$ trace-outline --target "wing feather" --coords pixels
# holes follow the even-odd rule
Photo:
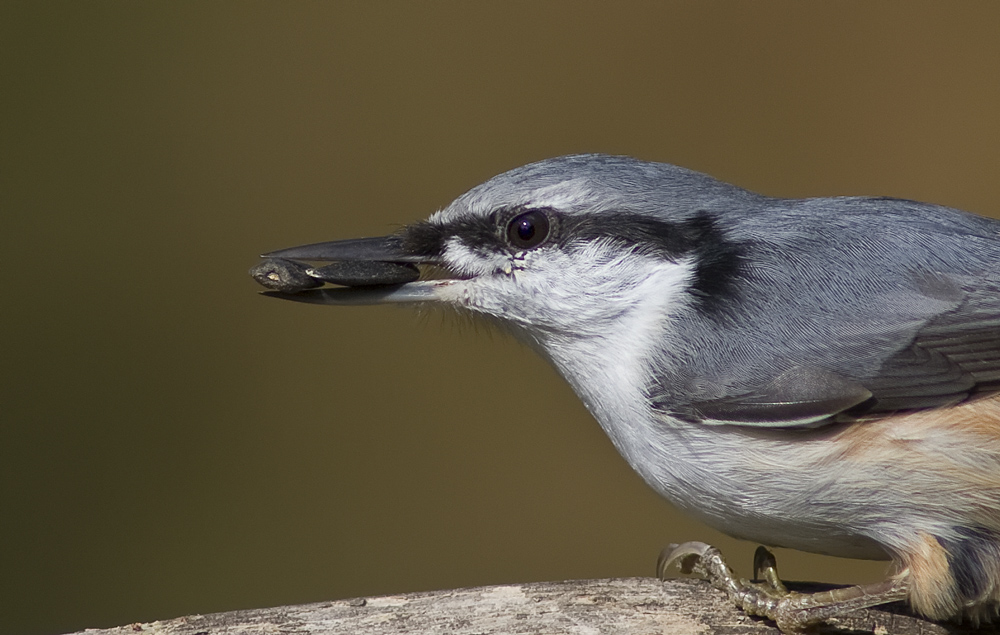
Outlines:
[[[679,324],[673,346],[683,352],[684,364],[667,362],[655,370],[650,392],[654,407],[676,418],[714,424],[779,427],[811,426],[868,413],[943,407],[1000,392],[1000,222],[938,207],[903,201],[818,199],[786,205],[781,216],[761,216],[761,224],[744,233],[751,236],[739,303],[740,313],[710,333],[695,319]],[[811,206],[837,207],[837,213],[816,224],[813,212],[788,220],[796,209]],[[768,234],[766,223],[788,225]],[[796,388],[796,377],[807,384]]]

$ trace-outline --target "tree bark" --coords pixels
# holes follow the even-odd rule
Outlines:
[[[518,584],[351,599],[302,605],[188,616],[170,620],[134,624],[108,629],[88,629],[75,635],[251,635],[314,634],[387,635],[426,633],[447,633],[451,635],[505,635],[626,633],[630,635],[778,635],[773,623],[748,617],[729,604],[724,595],[702,580],[677,579],[664,582],[651,578],[630,578]],[[934,623],[911,616],[903,605],[895,605],[859,611],[819,629],[817,633],[852,635],[869,632],[878,635],[953,635],[993,633],[998,631]],[[788,587],[801,591],[821,590],[830,586],[791,583]]]

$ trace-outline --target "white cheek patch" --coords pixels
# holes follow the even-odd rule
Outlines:
[[[461,276],[485,276],[500,270],[507,271],[510,267],[510,257],[502,254],[473,250],[456,237],[451,237],[444,243],[443,258],[450,268],[456,271]]]

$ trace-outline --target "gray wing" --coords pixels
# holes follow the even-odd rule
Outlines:
[[[743,230],[755,239],[746,243],[748,265],[734,285],[733,311],[721,318],[695,314],[678,329],[675,347],[685,351],[686,365],[662,363],[650,388],[654,406],[676,417],[703,423],[774,427],[813,426],[834,420],[838,415],[940,407],[1000,391],[1000,222],[947,209],[905,201],[862,199],[816,199],[796,204],[834,206],[839,213],[816,224],[815,208],[792,220],[796,232],[782,233],[779,220],[767,219],[770,232]]]
[[[877,400],[873,408],[881,411],[942,406],[963,401],[971,397],[990,394],[1000,390],[1000,290],[994,282],[981,288],[967,292],[967,297],[960,307],[931,320],[917,332],[912,344],[888,359],[878,375],[869,379],[866,383]]]

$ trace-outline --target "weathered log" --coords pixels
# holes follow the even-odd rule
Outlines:
[[[314,634],[387,635],[429,633],[447,633],[451,635],[507,635],[621,633],[632,635],[778,635],[773,623],[748,617],[729,604],[724,596],[702,580],[678,579],[664,582],[651,578],[630,578],[517,584],[341,600],[301,605],[191,616],[106,629],[89,629],[80,633],[90,635],[247,635]],[[997,630],[938,624],[911,616],[903,605],[896,604],[857,612],[817,631],[826,635],[872,633],[879,635],[955,635],[993,633]],[[820,590],[829,586],[791,583],[789,587],[799,591]]]

